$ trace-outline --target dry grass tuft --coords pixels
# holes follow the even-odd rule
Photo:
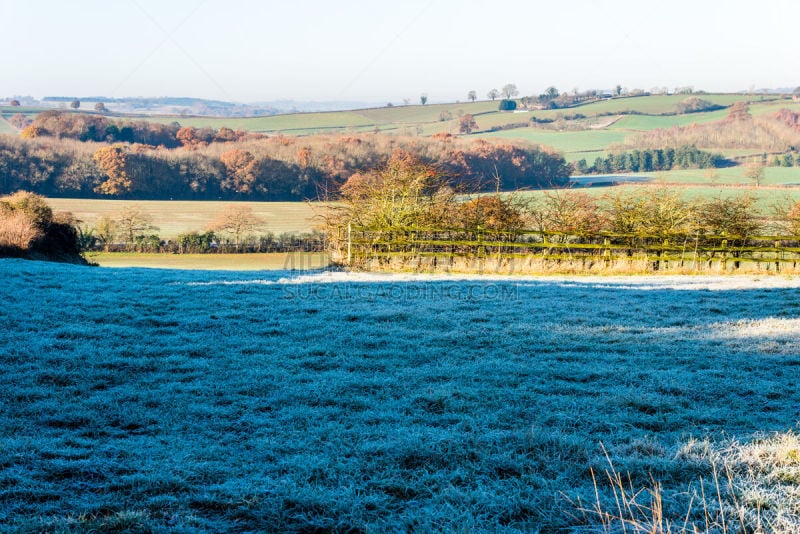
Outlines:
[[[758,436],[746,444],[735,440],[717,446],[706,440],[691,440],[677,452],[676,459],[705,466],[707,477],[701,477],[684,492],[670,495],[665,492],[662,483],[651,477],[649,486],[636,486],[629,473],[624,475],[616,469],[608,452],[603,448],[608,466],[600,480],[592,470],[596,502],[588,507],[579,502],[575,503],[583,523],[591,525],[590,532],[599,524],[604,532],[613,533],[620,532],[664,534],[687,534],[699,532],[719,532],[724,533],[745,532],[787,534],[800,532],[800,439],[793,431],[766,436]],[[665,512],[667,498],[684,503],[685,516],[679,517]]]

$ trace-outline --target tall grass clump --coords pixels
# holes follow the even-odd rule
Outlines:
[[[697,466],[705,473],[683,491],[667,493],[662,483],[651,476],[649,486],[636,485],[630,474],[618,471],[607,451],[603,448],[608,466],[601,475],[592,471],[595,499],[591,505],[575,502],[578,513],[576,517],[593,531],[599,526],[602,532],[619,532],[663,534],[687,534],[701,532],[737,533],[743,532],[787,534],[800,532],[800,488],[800,439],[795,432],[756,435],[749,443],[733,440],[717,445],[705,440],[690,439],[675,455],[675,459]]]

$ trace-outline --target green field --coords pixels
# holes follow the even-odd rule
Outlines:
[[[0,134],[16,134],[16,129],[6,120],[5,116],[0,115]]]
[[[116,253],[93,252],[85,254],[87,260],[102,267],[127,268],[135,267],[142,268],[219,271],[301,270],[318,269],[327,267],[329,263],[327,256],[321,253],[272,253],[250,254],[169,254],[147,253]]]
[[[157,233],[163,239],[175,238],[180,234],[192,231],[204,232],[215,216],[233,203],[218,201],[213,202],[199,201],[147,201],[60,199],[52,198],[47,201],[55,211],[70,212],[83,223],[91,225],[102,215],[114,216],[127,206],[140,206],[144,212],[152,217],[152,224],[158,228]],[[263,231],[278,235],[282,233],[309,233],[318,223],[317,216],[324,212],[324,205],[319,203],[287,202],[245,202],[241,204],[252,207],[254,213],[267,221]]]
[[[685,169],[666,172],[636,173],[637,175],[648,176],[671,183],[720,184],[737,184],[752,185],[752,181],[744,175],[745,170],[742,166],[717,169]],[[762,186],[796,185],[800,185],[800,167],[765,167],[765,177],[762,182]]]
[[[610,145],[624,143],[627,134],[624,132],[608,130],[555,131],[535,128],[520,129],[496,132],[489,134],[483,134],[479,137],[502,139],[520,139],[552,147],[566,155],[574,156],[579,153],[606,150]]]
[[[643,115],[631,115],[623,116],[620,120],[609,126],[609,129],[618,130],[626,130],[639,132],[662,128],[665,129],[675,126],[686,126],[695,123],[700,124],[724,119],[728,112],[727,110],[718,110],[720,111],[667,116]]]
[[[395,130],[420,126],[441,124],[440,115],[444,112],[456,117],[466,113],[479,113],[497,109],[497,104],[489,102],[464,103],[400,106],[336,112],[301,113],[252,118],[159,117],[147,117],[151,122],[177,122],[184,126],[219,128],[223,126],[265,133],[279,133],[299,135],[324,132],[388,130]]]

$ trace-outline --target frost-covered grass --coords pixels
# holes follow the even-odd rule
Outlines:
[[[258,253],[236,254],[187,254],[90,252],[85,254],[87,260],[102,267],[132,267],[166,269],[200,270],[234,270],[238,271],[253,270],[303,270],[311,268],[319,269],[328,266],[329,260],[325,253]]]
[[[610,464],[637,489],[660,482],[664,516],[681,525],[687,512],[700,528],[718,516],[713,493],[707,510],[697,506],[701,479],[711,493],[714,465],[733,474],[729,499],[724,471],[719,477],[726,511],[745,507],[746,517],[770,530],[797,531],[798,442],[791,432],[800,417],[798,382],[800,327],[800,278],[766,277],[525,278],[219,272],[86,268],[3,259],[0,263],[0,370],[0,530],[31,532],[140,531],[198,532],[313,531],[544,531],[599,528],[608,519],[579,509],[616,510],[613,489],[603,477]]]

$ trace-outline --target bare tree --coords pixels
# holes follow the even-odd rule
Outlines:
[[[765,175],[764,166],[762,162],[758,161],[755,161],[747,165],[744,172],[744,176],[754,183],[756,187],[760,186],[760,185],[763,180]]]
[[[209,226],[209,230],[216,232],[221,232],[229,234],[233,237],[235,246],[238,250],[242,237],[248,233],[263,228],[266,223],[264,219],[256,215],[250,206],[242,205],[230,205],[216,216]]]
[[[511,99],[519,94],[516,84],[507,84],[503,86],[501,92],[505,99]]]
[[[477,92],[474,90],[472,90],[468,92],[468,100],[475,102],[477,98]]]
[[[500,92],[496,89],[491,89],[487,94],[487,95],[492,101],[496,100],[497,97],[500,96]]]
[[[94,223],[94,234],[97,240],[102,244],[105,251],[108,252],[110,247],[114,240],[114,239],[118,232],[117,223],[107,215],[103,215]]]
[[[126,240],[126,243],[130,244],[134,243],[136,237],[147,231],[157,230],[158,228],[152,225],[152,217],[143,210],[140,206],[135,205],[124,207],[115,219],[116,226],[121,237]]]

